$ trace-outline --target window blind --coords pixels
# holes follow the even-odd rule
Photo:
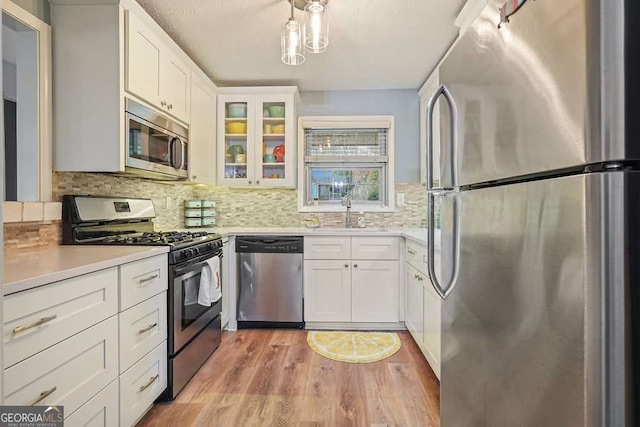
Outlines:
[[[308,162],[386,162],[388,158],[389,128],[342,128],[338,129],[316,128],[304,128],[304,137],[305,159]]]

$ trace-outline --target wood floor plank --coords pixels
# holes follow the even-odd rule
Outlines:
[[[360,374],[361,366],[356,364],[338,362],[335,369],[336,373],[336,392],[334,405],[336,405],[335,421],[335,425],[344,426],[365,426],[369,424],[367,411],[365,403],[366,395],[364,386],[364,382]]]
[[[439,426],[439,383],[408,332],[400,333],[402,349],[393,356],[382,361],[365,364],[350,364],[330,360],[312,351],[306,343],[306,330],[242,330],[235,332],[224,332],[221,345],[172,403],[156,405],[140,422],[139,426],[210,426],[214,427],[313,426],[332,427],[336,426],[363,427],[379,426],[410,427]]]
[[[260,361],[261,363],[257,372],[254,376],[247,390],[247,394],[254,395],[271,395],[277,393],[275,386],[279,378],[284,372],[284,363],[289,349],[288,346],[276,345],[268,345],[263,352]]]

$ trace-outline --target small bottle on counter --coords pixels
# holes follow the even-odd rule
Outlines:
[[[364,214],[365,213],[361,210],[358,215],[357,220],[357,227],[360,228],[365,228],[366,226],[366,222]]]

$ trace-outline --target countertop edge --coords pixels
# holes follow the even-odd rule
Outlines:
[[[163,246],[161,247],[145,247],[143,251],[136,253],[115,256],[112,258],[105,259],[62,270],[11,282],[7,282],[3,283],[2,288],[3,295],[6,296],[75,277],[120,265],[159,255],[169,253],[169,247]]]

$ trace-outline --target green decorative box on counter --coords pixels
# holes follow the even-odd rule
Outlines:
[[[184,209],[185,227],[199,227],[212,226],[216,224],[215,215],[216,217],[215,206],[216,202],[211,200],[186,200],[184,203]]]

